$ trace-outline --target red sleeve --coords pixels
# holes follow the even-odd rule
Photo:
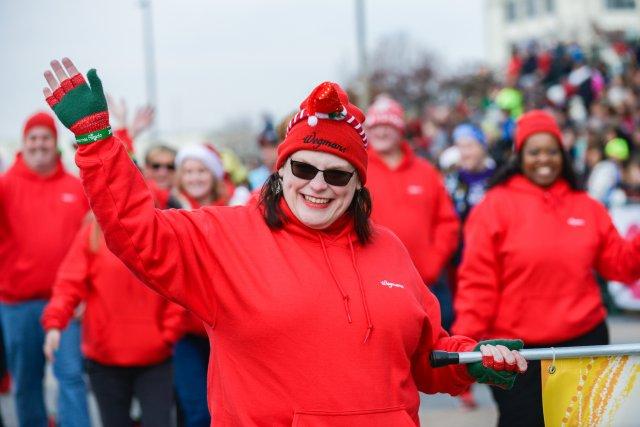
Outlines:
[[[625,283],[631,283],[640,278],[640,235],[635,236],[634,240],[625,240],[619,233],[612,222],[611,218],[605,208],[601,204],[597,203],[598,215],[598,226],[602,237],[596,260],[596,269],[602,276],[609,280],[619,281]]]
[[[440,309],[438,301],[430,291],[424,288],[425,296],[424,305],[427,311],[429,320],[424,329],[421,350],[416,354],[412,370],[413,376],[420,391],[430,394],[439,393],[447,393],[455,396],[467,389],[469,385],[475,381],[468,373],[466,365],[452,365],[436,368],[430,367],[429,358],[431,351],[436,350],[455,352],[471,351],[477,344],[475,340],[462,336],[451,336],[441,327]]]
[[[430,261],[426,271],[422,271],[421,274],[426,283],[430,284],[435,282],[448,261],[450,260],[458,245],[460,229],[460,223],[449,195],[446,190],[438,173],[434,171],[435,177],[434,182],[437,193],[436,201],[437,205],[437,210],[434,217],[433,232],[433,240],[432,253],[429,254]]]
[[[114,136],[121,141],[124,145],[126,150],[129,155],[134,155],[135,151],[134,142],[127,128],[121,128],[123,129],[118,129],[113,132]]]
[[[163,339],[170,345],[174,345],[183,336],[185,332],[183,327],[184,321],[187,311],[182,307],[167,300],[163,315],[162,328],[163,326],[162,333]]]
[[[451,330],[455,333],[469,336],[475,339],[483,339],[496,313],[499,297],[499,270],[497,257],[499,233],[498,215],[489,200],[486,199],[473,209],[465,226],[463,255],[461,264],[458,271],[458,285],[454,303],[456,319]]]
[[[93,144],[80,146],[76,154],[76,162],[80,169],[80,176],[94,213],[104,234],[107,246],[145,284],[167,298],[191,310],[210,325],[214,324],[217,307],[214,289],[214,285],[221,276],[220,264],[206,242],[216,235],[216,224],[205,211],[159,210],[155,208],[153,198],[141,173],[129,157],[122,142],[112,137]]]
[[[87,282],[89,278],[90,257],[89,242],[89,234],[93,223],[86,223],[78,232],[71,246],[59,268],[52,291],[52,296],[44,310],[41,320],[44,329],[48,330],[53,328],[64,329],[74,314],[76,308],[82,300],[86,299],[87,291]]]
[[[4,191],[5,179],[3,175],[0,175],[0,242],[1,242],[9,238],[8,234],[9,228],[7,219],[6,219],[4,195]]]

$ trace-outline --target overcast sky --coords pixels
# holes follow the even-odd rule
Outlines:
[[[246,114],[256,121],[262,111],[270,111],[277,117],[295,108],[315,84],[325,80],[345,81],[356,68],[354,0],[299,1],[289,0],[152,0],[155,38],[158,92],[158,125],[161,133],[209,130]],[[96,67],[107,91],[117,97],[124,97],[133,107],[145,101],[144,67],[139,0],[0,0],[0,48],[3,58],[0,74],[2,100],[0,104],[0,140],[18,138],[25,117],[33,111],[46,108],[41,92],[44,83],[42,73],[51,59],[69,55],[83,71]],[[484,58],[484,44],[482,0],[366,0],[367,43],[371,47],[384,35],[403,32],[417,42],[432,49],[450,66]]]

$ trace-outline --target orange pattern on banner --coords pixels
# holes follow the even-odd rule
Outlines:
[[[640,419],[640,382],[638,378],[640,371],[640,356],[617,356],[615,357],[596,357],[576,359],[564,359],[553,362],[548,360],[542,361],[542,391],[545,425],[550,427],[597,426],[637,426]]]

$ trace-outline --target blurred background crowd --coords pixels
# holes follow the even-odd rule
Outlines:
[[[344,86],[364,111],[388,103],[402,122],[403,139],[415,154],[433,164],[461,223],[483,198],[492,175],[512,158],[517,119],[531,109],[542,109],[552,114],[562,130],[562,141],[583,189],[607,207],[621,234],[630,239],[640,233],[640,25],[640,13],[636,2],[601,2],[620,12],[635,13],[636,27],[605,29],[589,22],[591,37],[556,37],[527,36],[525,28],[518,42],[503,43],[504,59],[496,65],[473,65],[451,72],[439,67],[438,58],[404,33],[383,38],[367,55],[365,73],[349,79]],[[254,114],[251,120],[258,127],[242,122],[220,133],[176,138],[158,134],[154,127],[159,110],[151,103],[136,109],[121,94],[117,85],[107,85],[115,97],[108,99],[111,124],[144,174],[160,208],[196,209],[203,206],[244,204],[257,197],[262,185],[274,171],[278,145],[284,139],[287,125],[297,108],[291,104],[289,114]],[[197,413],[202,410],[204,385],[193,386],[192,378],[206,379],[208,348],[205,331],[195,318],[166,306],[167,318],[178,318],[170,345],[176,345],[175,383],[184,425],[208,425],[208,416]],[[79,278],[64,280],[58,277],[52,299],[61,309],[41,307],[45,329],[64,329],[82,299],[79,295],[68,297],[71,282],[83,281]],[[610,312],[623,310],[640,311],[640,282],[621,284],[600,279],[604,300]],[[505,25],[516,25],[526,13],[550,14],[563,8],[562,2],[487,1],[486,10],[502,10]],[[452,295],[456,288],[455,273],[461,257],[459,248],[444,265],[444,273],[434,273],[434,291],[442,304],[443,322],[449,327],[453,317]],[[85,247],[78,252],[102,253],[104,243],[93,218],[82,225]],[[15,139],[1,147],[0,172],[8,170],[23,141]],[[68,169],[73,169],[70,137],[60,134],[58,143]],[[57,127],[40,116],[32,116],[24,126],[24,139],[34,126]],[[12,384],[4,365],[4,374],[0,387],[6,393]],[[467,409],[476,406],[473,397],[467,394],[460,400]],[[61,344],[47,334],[50,354]],[[27,114],[45,107],[44,102],[33,107]],[[90,373],[98,377],[100,366],[96,365]],[[119,280],[133,280],[123,271]],[[16,124],[14,133],[18,136],[21,125]],[[198,421],[188,421],[190,411]],[[89,352],[99,351],[87,343]],[[462,246],[456,239],[450,246]],[[175,381],[168,377],[160,381]]]

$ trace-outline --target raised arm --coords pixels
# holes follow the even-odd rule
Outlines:
[[[100,80],[94,69],[87,72],[90,87],[71,61],[65,57],[62,62],[52,61],[52,70],[44,73],[50,88],[43,89],[46,99],[62,123],[74,133],[79,146],[76,156],[81,178],[92,208],[104,233],[108,247],[147,285],[166,297],[191,310],[208,323],[213,324],[215,319],[216,301],[212,284],[219,275],[218,265],[207,242],[214,229],[210,217],[201,212],[167,211],[155,210],[153,199],[142,175],[128,155],[122,143],[112,136],[106,102]]]

